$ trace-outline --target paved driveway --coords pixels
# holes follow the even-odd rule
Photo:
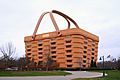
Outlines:
[[[25,77],[0,77],[0,80],[70,80],[76,78],[86,78],[97,77],[101,77],[102,75],[102,73],[94,72],[80,71],[66,71],[72,73],[72,75],[62,76],[39,76]]]

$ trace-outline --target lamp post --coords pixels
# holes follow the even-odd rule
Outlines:
[[[103,60],[103,77],[105,77],[105,72],[104,68],[105,70],[104,65],[104,56],[103,56],[99,58],[101,59],[99,60]]]

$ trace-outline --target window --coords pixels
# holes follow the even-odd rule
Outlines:
[[[56,58],[56,56],[52,56],[52,58]]]
[[[42,50],[42,48],[38,48],[38,50]]]
[[[91,54],[94,55],[94,53]]]
[[[56,47],[51,47],[51,49],[56,49]]]
[[[38,46],[42,46],[42,44],[38,44]]]
[[[84,44],[87,44],[87,42],[84,42]]]
[[[86,37],[83,39],[87,40],[89,38]]]
[[[67,40],[66,43],[71,43],[71,40]]]
[[[31,53],[28,53],[28,55],[31,55]]]
[[[42,42],[42,40],[38,40],[38,42]]]
[[[33,53],[32,58],[36,56],[36,54],[35,56]]]
[[[86,60],[83,60],[83,63],[86,63]]]
[[[95,46],[95,44],[92,44],[92,46]]]
[[[41,55],[39,58],[40,59],[42,59]]]
[[[39,66],[42,65],[42,61],[39,61],[38,64]]]
[[[84,53],[87,53],[87,51],[84,51]]]
[[[83,65],[83,67],[86,67],[86,65]]]
[[[70,48],[72,46],[70,45],[66,45],[66,48]]]
[[[55,45],[57,43],[55,42],[51,42],[51,45]]]
[[[67,67],[72,67],[72,65],[67,65]]]
[[[84,49],[87,49],[86,45],[85,47],[84,45]]]
[[[72,62],[72,60],[67,60],[67,62]]]
[[[53,54],[54,54],[57,52],[55,51],[50,52]]]
[[[31,57],[28,57],[28,59],[31,59]]]
[[[86,56],[83,56],[83,58],[86,58]]]
[[[37,53],[40,54],[42,54],[42,52]]]
[[[72,52],[71,50],[66,50],[67,53]]]
[[[95,42],[93,39],[92,42]]]
[[[92,48],[92,51],[94,51],[94,48]]]
[[[67,55],[67,57],[72,57],[72,55]]]
[[[31,49],[27,49],[27,51],[31,51]]]
[[[56,62],[56,60],[53,60],[53,62]]]
[[[95,57],[92,57],[92,61],[94,58]]]

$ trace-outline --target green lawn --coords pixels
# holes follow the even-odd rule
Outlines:
[[[109,75],[108,76],[99,78],[87,78],[89,79],[84,78],[72,79],[75,80],[120,80],[120,71],[114,70],[108,70],[105,72]]]
[[[0,77],[3,76],[60,76],[67,75],[71,74],[71,73],[60,71],[51,71],[47,72],[35,71],[1,71],[0,73]]]

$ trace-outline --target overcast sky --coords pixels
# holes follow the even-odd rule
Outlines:
[[[99,57],[104,55],[106,56],[110,54],[111,55],[114,57],[116,57],[120,56],[120,0],[0,0],[0,45],[4,44],[4,43],[12,41],[15,46],[16,46],[17,50],[17,54],[18,56],[22,56],[25,54],[24,43],[24,37],[30,35],[32,35],[33,32],[38,19],[41,14],[42,13],[46,11],[50,11],[54,9],[62,12],[68,15],[72,18],[78,23],[79,27],[88,31],[99,36],[100,40],[99,45]],[[55,30],[50,20],[49,16],[46,16],[40,26],[38,33],[48,32],[51,31],[55,31]],[[67,24],[66,23],[61,17],[56,17],[56,14],[55,16],[60,29],[66,29]]]

